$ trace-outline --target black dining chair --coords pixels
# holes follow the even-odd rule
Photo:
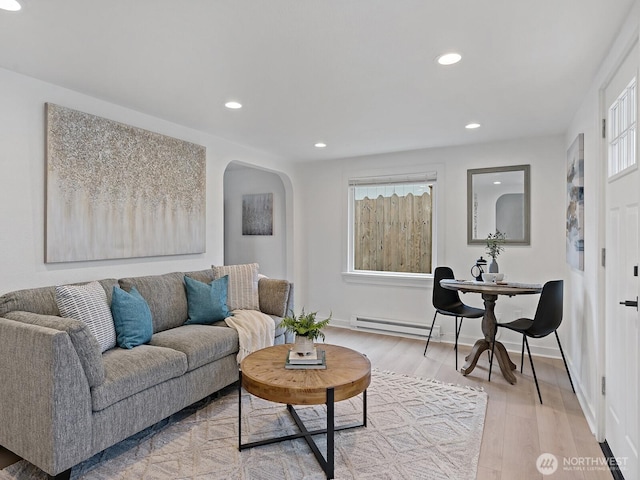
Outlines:
[[[438,314],[455,317],[455,341],[456,371],[458,368],[458,339],[463,319],[466,318],[482,318],[486,310],[465,305],[461,300],[457,291],[445,289],[440,285],[440,281],[444,279],[455,279],[452,269],[449,267],[437,267],[434,272],[434,278],[432,300],[433,305],[436,310],[433,319],[431,327],[423,355],[425,357],[436,318]],[[458,327],[458,319],[461,320]]]
[[[523,334],[521,358],[521,373],[523,370],[524,348],[526,346],[540,402],[543,403],[527,338],[542,338],[554,332],[573,392],[575,391],[557,331],[562,321],[563,313],[563,280],[548,281],[543,287],[535,315],[533,319],[521,318],[508,323],[497,323],[493,336],[489,374],[490,382],[496,334],[498,327],[506,328],[519,333]]]

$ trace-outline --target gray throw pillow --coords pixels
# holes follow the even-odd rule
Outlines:
[[[65,285],[56,287],[56,301],[61,317],[72,318],[85,322],[88,326],[90,331],[96,338],[103,352],[116,346],[116,334],[113,319],[105,290],[98,282],[91,282],[84,285]]]

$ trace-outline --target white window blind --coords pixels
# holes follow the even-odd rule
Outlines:
[[[637,82],[635,76],[609,108],[608,123],[609,152],[608,159],[608,176],[612,177],[635,165],[636,163],[636,141],[637,119],[636,93]]]

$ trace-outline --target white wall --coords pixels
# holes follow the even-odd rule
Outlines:
[[[621,61],[631,45],[637,40],[640,27],[640,3],[636,2],[611,49],[593,80],[567,131],[564,143],[567,150],[580,132],[584,133],[585,187],[585,259],[584,272],[567,268],[565,291],[565,318],[566,328],[560,333],[567,359],[574,376],[574,383],[585,415],[600,441],[604,440],[604,399],[600,391],[600,379],[605,373],[605,311],[604,306],[605,283],[605,271],[600,262],[600,251],[605,245],[605,174],[606,150],[601,138],[600,92]]]
[[[0,294],[17,289],[110,277],[152,274],[199,269],[223,262],[223,175],[228,162],[236,161],[260,165],[273,170],[287,170],[287,165],[279,159],[203,133],[28,77],[0,69],[0,222],[3,226],[0,230]],[[198,255],[186,255],[58,264],[44,264],[45,214],[45,127],[44,102],[50,102],[203,145],[207,148],[207,202],[206,253]]]
[[[347,180],[352,171],[360,175],[388,173],[401,173],[418,168],[429,171],[432,165],[443,165],[444,173],[438,177],[439,202],[443,202],[444,218],[439,218],[438,227],[445,230],[441,234],[439,265],[451,265],[458,278],[470,278],[470,268],[484,251],[484,246],[469,246],[466,241],[467,169],[524,164],[531,164],[531,246],[508,246],[498,259],[501,271],[514,281],[543,283],[548,280],[562,278],[565,273],[565,245],[564,240],[566,148],[563,135],[478,145],[413,151],[338,160],[297,166],[295,202],[298,208],[296,219],[297,250],[295,259],[298,285],[297,307],[333,313],[335,324],[348,323],[353,314],[400,320],[416,324],[430,323],[434,313],[431,303],[431,287],[429,282],[414,287],[385,285],[357,284],[345,282],[342,273],[346,269],[347,207]],[[515,313],[534,314],[538,296],[520,296],[511,298],[501,296],[496,305],[497,315],[505,320],[512,318]],[[480,323],[466,322],[461,334],[461,342],[472,344],[481,336]],[[548,338],[543,341],[532,342],[538,352],[556,355],[555,338]],[[453,320],[439,319],[445,340],[453,341]],[[504,339],[514,342],[508,345],[519,352],[521,337],[504,331]],[[480,295],[468,294],[463,299],[470,304],[482,307]]]
[[[224,205],[225,251],[224,260],[226,265],[256,262],[260,264],[260,273],[273,278],[287,278],[286,198],[285,187],[279,175],[257,168],[241,166],[234,163],[228,167],[224,177]],[[242,235],[242,198],[244,194],[273,193],[273,236]]]

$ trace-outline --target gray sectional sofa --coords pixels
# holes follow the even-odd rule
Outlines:
[[[82,321],[60,317],[55,298],[55,286],[11,292],[0,297],[0,444],[53,476],[68,478],[72,467],[101,451],[238,380],[237,353],[239,348],[237,332],[221,322],[212,325],[186,325],[188,307],[184,284],[184,274],[206,283],[214,279],[212,269],[201,271],[99,281],[110,302],[114,284],[128,291],[133,284],[147,302],[152,313],[154,333],[150,342],[131,349],[113,348],[102,353],[97,341]],[[260,310],[272,316],[276,325],[275,344],[292,341],[291,335],[277,327],[282,316],[292,309],[293,287],[285,280],[261,278],[258,285]]]

